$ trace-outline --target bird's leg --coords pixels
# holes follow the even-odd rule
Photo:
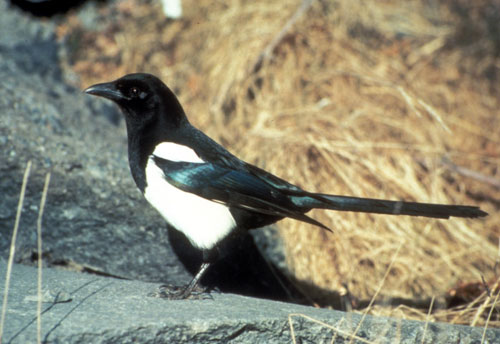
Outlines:
[[[203,276],[208,268],[211,264],[212,263],[204,262],[201,265],[199,270],[188,285],[187,285],[182,294],[187,297],[188,296],[196,289],[200,280]]]
[[[161,285],[158,290],[150,294],[149,296],[168,299],[171,300],[196,299],[202,299],[211,298],[210,295],[205,293],[205,289],[198,286],[199,282],[211,264],[212,263],[204,262],[196,274],[187,286],[183,287],[168,285]]]
[[[198,286],[199,282],[206,272],[212,263],[217,258],[218,254],[218,249],[203,251],[203,262],[200,267],[197,273],[186,287],[179,287],[168,285],[162,285],[157,292],[152,293],[150,296],[169,299],[170,300],[193,299],[200,299],[211,298],[210,295],[205,293],[205,289]]]

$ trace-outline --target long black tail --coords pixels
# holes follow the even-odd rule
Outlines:
[[[329,209],[343,211],[348,211],[374,213],[382,214],[420,216],[426,217],[446,219],[450,217],[455,217],[474,218],[487,216],[488,214],[477,207],[473,206],[451,205],[435,204],[385,200],[321,194],[309,194],[308,200],[302,199],[309,205],[315,208]]]

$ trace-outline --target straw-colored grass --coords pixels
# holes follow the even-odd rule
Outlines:
[[[498,245],[500,230],[499,199],[500,159],[500,100],[498,93],[499,59],[495,57],[495,41],[485,33],[470,43],[462,44],[464,18],[453,9],[468,3],[444,1],[432,4],[422,1],[316,1],[300,16],[293,17],[302,2],[236,1],[222,2],[183,0],[184,14],[179,21],[166,21],[158,5],[125,0],[112,9],[106,7],[101,10],[104,18],[115,17],[103,29],[95,32],[83,28],[75,17],[59,27],[60,36],[75,40],[76,53],[70,57],[71,68],[81,76],[82,86],[111,79],[130,72],[145,71],[157,74],[177,93],[192,122],[242,158],[312,191],[355,196],[453,204],[474,204],[491,214],[485,219],[467,220],[461,219],[441,220],[335,212],[313,211],[310,215],[334,229],[334,235],[291,219],[279,222],[279,231],[285,243],[289,266],[298,279],[311,281],[325,289],[340,290],[345,283],[353,296],[370,300],[385,273],[398,246],[404,243],[377,299],[441,297],[461,283],[496,280],[495,263],[499,258]],[[370,313],[471,324],[486,295],[469,310],[435,310],[431,315],[425,310],[374,306]],[[260,56],[281,31],[282,36],[272,53],[256,68]],[[478,24],[484,14],[479,5],[470,5],[474,9],[468,12]],[[484,326],[495,295],[474,325]],[[473,171],[472,177],[449,167],[454,165]],[[488,326],[500,326],[496,310]],[[288,30],[282,31],[289,19],[294,17]]]

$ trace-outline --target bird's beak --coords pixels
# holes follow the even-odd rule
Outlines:
[[[129,99],[118,90],[113,82],[108,83],[102,83],[93,85],[84,90],[84,92],[89,94],[106,98],[115,101],[125,100]]]

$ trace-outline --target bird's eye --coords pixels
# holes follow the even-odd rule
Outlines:
[[[133,86],[135,87],[131,87],[128,92],[129,92],[129,96],[131,99],[138,98],[142,100],[146,98],[147,94],[147,93],[142,90],[140,89],[142,88],[137,87]]]
[[[136,87],[132,87],[130,90],[130,96],[135,98],[136,97],[138,96],[140,92],[138,88]]]

